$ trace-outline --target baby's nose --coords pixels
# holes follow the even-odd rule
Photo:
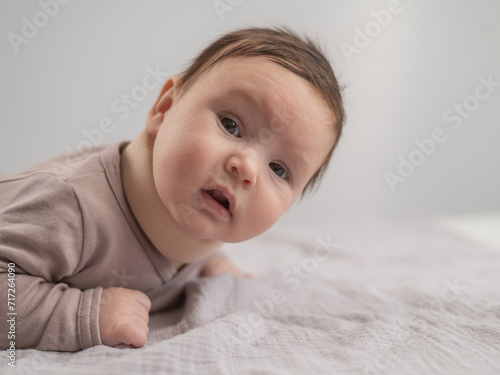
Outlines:
[[[245,187],[250,187],[254,186],[257,181],[257,175],[256,158],[249,155],[244,156],[240,155],[241,156],[232,156],[227,160],[226,167],[227,172],[231,175],[242,181]]]

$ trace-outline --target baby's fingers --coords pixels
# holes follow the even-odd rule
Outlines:
[[[137,348],[144,346],[147,340],[147,334],[149,331],[147,324],[141,319],[137,317],[137,320],[133,323],[126,323],[119,326],[116,330],[116,334],[119,341],[120,342],[127,345],[131,345]]]
[[[148,313],[151,308],[151,301],[148,296],[144,293],[139,291],[134,291],[137,302],[145,308]]]
[[[133,314],[141,320],[147,325],[149,322],[149,315],[148,311],[141,306],[137,307],[133,313]]]

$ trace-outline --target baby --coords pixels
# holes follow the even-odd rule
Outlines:
[[[254,28],[235,31],[220,38],[203,51],[182,75],[167,80],[147,117],[146,127],[134,141],[90,149],[75,155],[58,157],[0,181],[0,233],[1,331],[0,346],[46,350],[75,351],[102,344],[110,346],[125,344],[141,348],[147,341],[149,314],[181,304],[183,285],[194,278],[226,272],[246,276],[218,251],[222,244],[247,240],[268,230],[299,196],[312,189],[323,175],[341,133],[344,115],[338,84],[329,63],[312,41],[302,39],[287,29]]]

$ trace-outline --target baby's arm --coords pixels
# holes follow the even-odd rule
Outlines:
[[[98,319],[97,315],[99,300],[102,288],[88,289],[84,291],[74,288],[70,288],[67,284],[61,283],[56,284],[46,282],[43,278],[25,274],[19,266],[11,267],[0,258],[0,284],[8,287],[0,287],[0,315],[6,318],[1,320],[0,331],[5,333],[0,336],[0,346],[9,348],[14,341],[16,349],[33,348],[44,350],[75,351],[101,344],[99,336]],[[15,268],[15,273],[8,274],[9,268]],[[7,331],[13,334],[7,336]],[[12,303],[8,304],[9,298]]]
[[[0,319],[0,332],[13,332],[10,339],[7,334],[0,335],[0,346],[9,348],[14,341],[16,348],[34,348],[43,350],[75,351],[102,344],[99,329],[99,309],[102,287],[89,288],[83,291],[70,285],[64,281],[67,276],[76,274],[81,266],[83,237],[81,212],[73,190],[63,181],[41,173],[19,178],[1,180],[0,185],[0,286],[0,315],[6,319]]]
[[[5,264],[2,259],[0,269],[0,283],[7,286],[9,282],[13,280],[10,288],[1,288],[0,314],[8,318],[0,324],[6,334],[0,336],[0,347],[9,348],[12,340],[17,348],[35,348],[41,350],[75,351],[102,344],[110,346],[125,344],[140,347],[145,344],[148,332],[149,311],[151,303],[148,297],[140,291],[114,287],[105,289],[98,288],[82,291],[62,283],[49,283],[39,277],[23,274],[19,267],[4,268]],[[8,305],[9,297],[12,303]]]

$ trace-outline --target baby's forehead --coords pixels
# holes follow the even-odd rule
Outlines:
[[[259,56],[260,57],[247,57],[231,58],[223,60],[215,64],[215,73],[225,79],[229,83],[239,84],[241,80],[256,83],[251,79],[256,79],[265,83],[271,86],[277,85],[283,87],[296,87],[298,83],[309,85],[313,91],[317,91],[312,85],[303,78],[281,65],[267,58]]]
[[[237,111],[251,117],[255,121],[261,122],[263,126],[274,133],[279,133],[283,136],[288,136],[292,137],[297,135],[297,129],[302,132],[309,131],[314,131],[315,125],[321,123],[328,127],[330,123],[330,117],[325,114],[325,108],[319,101],[312,104],[305,100],[299,96],[285,96],[279,90],[256,88],[243,82],[234,82],[224,90],[221,90],[221,98],[223,102],[235,107]]]
[[[246,99],[251,104],[259,106],[286,118],[321,118],[325,121],[331,122],[330,110],[319,90],[303,78],[278,64],[262,57],[246,57],[219,62],[214,70],[211,84],[206,88],[213,92],[214,88],[220,94],[225,94],[229,97],[233,96]]]

